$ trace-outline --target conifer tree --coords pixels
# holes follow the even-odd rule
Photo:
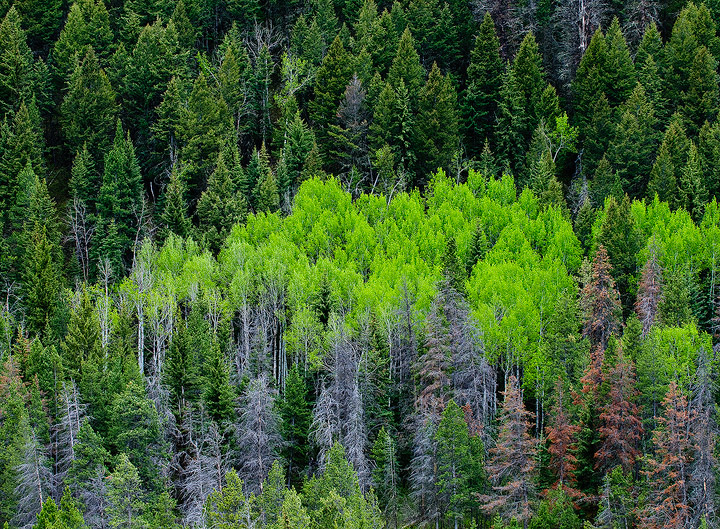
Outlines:
[[[315,136],[301,117],[298,110],[289,125],[283,150],[283,158],[285,162],[287,172],[286,181],[282,182],[278,182],[279,193],[283,195],[288,192],[294,192],[301,183],[302,170],[309,154],[315,141]],[[331,126],[331,130],[329,133],[333,141],[338,141],[345,134],[335,134],[336,129]],[[341,102],[339,115],[343,115],[343,107]],[[346,102],[348,98],[349,85],[346,91]],[[359,83],[356,76],[353,81]],[[348,129],[341,129],[343,133]],[[335,148],[342,149],[341,145]],[[355,136],[350,132],[351,138]]]
[[[112,141],[112,134],[118,109],[115,100],[115,93],[105,72],[100,66],[94,51],[91,46],[81,59],[78,59],[67,83],[67,92],[60,108],[60,122],[70,152],[75,153],[86,145],[96,162],[100,162]]]
[[[58,308],[61,279],[61,273],[60,264],[57,260],[57,238],[53,241],[48,239],[48,229],[36,221],[27,239],[30,244],[26,247],[23,271],[24,289],[24,302],[26,309],[26,316],[29,329],[35,333],[43,334],[47,326],[51,324]]]
[[[406,27],[400,38],[395,56],[388,72],[387,81],[392,89],[399,91],[401,81],[408,93],[408,97],[411,103],[410,112],[417,110],[415,106],[424,82],[425,73],[416,50],[413,37],[409,28]]]
[[[278,411],[281,419],[280,424],[280,432],[283,440],[282,451],[282,456],[287,465],[288,480],[292,484],[299,483],[300,477],[308,462],[309,451],[308,440],[311,415],[311,411],[308,401],[308,390],[297,363],[291,367],[286,379],[284,391],[278,403]]]
[[[605,79],[606,93],[611,107],[616,107],[628,99],[636,84],[635,68],[625,39],[621,31],[618,18],[614,17],[606,33],[605,38],[607,45],[607,50],[605,66]]]
[[[614,131],[615,125],[613,114],[606,97],[603,92],[592,102],[591,113],[586,122],[585,128],[578,128],[582,137],[584,137],[583,144],[583,153],[581,158],[584,171],[587,176],[594,175],[602,158],[606,157],[606,153]]]
[[[205,369],[205,374],[203,383],[204,387],[202,396],[208,415],[213,419],[219,422],[227,421],[231,419],[233,415],[233,408],[234,392],[230,384],[228,368],[223,354],[217,341],[214,341],[212,345]]]
[[[75,446],[75,458],[67,472],[65,481],[75,497],[79,499],[84,507],[84,517],[89,527],[94,528],[104,526],[106,519],[107,498],[106,494],[107,466],[111,456],[102,445],[102,440],[92,428],[89,421],[85,418],[78,432],[77,442]]]
[[[175,166],[170,174],[170,178],[164,193],[164,207],[161,215],[161,219],[164,224],[165,238],[171,233],[183,238],[189,234],[191,224],[187,214],[186,191],[184,177],[181,170]]]
[[[109,477],[107,494],[108,498],[108,523],[114,529],[142,529],[148,526],[143,516],[146,510],[146,502],[141,480],[138,471],[129,459],[127,455],[121,454],[115,470]]]
[[[649,488],[647,500],[640,514],[639,521],[641,527],[663,526],[668,527],[687,527],[690,515],[690,508],[688,494],[688,473],[691,456],[691,443],[688,433],[689,412],[686,396],[682,394],[676,382],[672,380],[663,403],[663,415],[657,418],[658,426],[653,433],[653,443],[655,450],[653,456],[648,456],[644,473],[648,477]]]
[[[564,397],[563,380],[559,378],[555,387],[555,402],[552,408],[549,423],[546,429],[546,435],[550,445],[548,449],[550,456],[550,467],[555,470],[557,479],[556,485],[574,495],[576,483],[575,472],[577,468],[576,445],[576,436],[580,430],[579,426],[572,424]]]
[[[117,233],[117,247],[124,251],[128,250],[135,241],[140,220],[143,197],[142,181],[139,165],[135,154],[135,150],[129,134],[124,134],[122,126],[119,119],[116,124],[115,138],[111,149],[105,156],[104,170],[97,207],[99,222],[106,231],[110,223],[114,223]],[[99,254],[104,258],[108,255]]]
[[[621,313],[618,294],[612,274],[612,269],[606,248],[601,245],[598,249],[593,263],[591,280],[582,288],[582,303],[585,314],[585,321],[582,334],[588,338],[592,346],[603,351],[607,348],[609,338],[618,330]]]
[[[72,4],[65,24],[52,50],[52,58],[53,68],[59,87],[67,80],[73,70],[75,57],[84,57],[91,47],[102,62],[111,52],[113,36],[108,14],[103,0],[75,0]]]
[[[656,124],[655,114],[651,104],[648,100],[642,85],[637,84],[630,97],[620,108],[620,117],[608,150],[608,158],[613,168],[618,172],[625,191],[632,197],[636,197],[644,195],[658,141],[658,137],[655,130]]]
[[[691,136],[696,136],[705,121],[713,121],[717,115],[720,104],[720,96],[718,88],[717,69],[717,62],[706,48],[702,46],[697,50],[689,73],[688,88],[682,93],[681,110]]]
[[[621,466],[624,472],[628,473],[633,469],[636,459],[640,456],[639,445],[643,431],[638,408],[635,402],[638,393],[635,387],[635,375],[632,361],[623,357],[622,350],[608,376],[608,381],[610,385],[609,398],[600,415],[600,426],[599,431],[602,444],[595,455],[596,463],[598,468],[608,471],[617,466]]]
[[[708,190],[709,197],[717,196],[720,191],[720,167],[714,162],[720,154],[720,125],[706,122],[701,129],[699,135],[697,144],[698,154],[702,171],[702,180],[705,184]]]
[[[258,181],[256,193],[257,199],[256,212],[273,213],[279,209],[280,203],[280,198],[276,178],[272,170],[267,170],[262,176],[261,180]]]
[[[535,494],[534,475],[536,463],[535,456],[537,441],[529,433],[530,423],[533,419],[533,414],[525,409],[519,384],[515,376],[510,376],[500,411],[500,426],[497,445],[491,448],[486,470],[492,484],[493,493],[480,496],[482,510],[490,514],[496,514],[507,523],[513,520],[522,523],[526,528],[533,514],[533,502]]]
[[[475,264],[482,260],[488,250],[488,241],[485,232],[481,223],[477,222],[466,255],[466,270],[469,276],[470,275]]]
[[[101,180],[100,176],[96,171],[96,167],[88,149],[87,144],[83,144],[82,149],[78,150],[73,161],[69,185],[72,196],[80,201],[92,210],[94,210],[101,184]]]
[[[603,96],[607,103],[607,96],[605,92],[606,81],[604,75],[607,68],[607,43],[602,31],[599,27],[593,35],[579,63],[572,85],[574,106],[582,137],[592,138],[587,129],[591,118],[594,114],[593,110],[598,100]]]
[[[683,169],[679,181],[679,204],[687,210],[693,219],[698,222],[702,219],[705,209],[705,205],[708,199],[708,192],[702,180],[702,170],[696,145],[693,141],[688,152],[687,163]]]
[[[646,337],[657,322],[659,318],[659,308],[662,303],[663,297],[663,289],[662,270],[659,263],[657,246],[653,243],[649,249],[649,256],[642,270],[640,281],[638,287],[638,293],[635,305],[635,309],[642,324],[642,336]]]
[[[82,376],[84,366],[86,362],[97,362],[97,356],[101,355],[100,340],[100,323],[88,291],[85,287],[79,295],[79,303],[75,310],[71,313],[66,336],[62,348],[63,363],[67,376],[82,385],[83,381]]]
[[[336,36],[329,48],[315,76],[315,96],[310,105],[310,116],[321,144],[324,145],[327,138],[329,125],[334,122],[334,117],[345,88],[350,81],[353,74],[351,59],[340,38]]]
[[[443,76],[435,62],[431,70],[426,83],[420,91],[416,133],[416,145],[419,150],[418,157],[418,172],[423,175],[440,168],[448,169],[452,158],[459,148],[459,142],[456,92],[448,76]]]
[[[600,207],[604,205],[608,197],[613,197],[616,201],[621,200],[624,196],[621,183],[617,172],[612,169],[607,157],[603,156],[598,164],[591,183],[591,195],[594,203]]]
[[[233,160],[227,151],[222,151],[219,156],[216,167],[209,179],[207,189],[203,192],[197,205],[199,236],[205,239],[207,246],[214,252],[219,251],[221,245],[229,233],[233,225],[243,221],[247,213],[247,206],[243,196],[237,191],[237,179],[233,177],[240,169],[238,160]]]
[[[396,444],[394,440],[384,427],[382,427],[371,450],[371,457],[375,466],[372,473],[374,489],[378,495],[379,502],[383,508],[386,518],[396,526],[398,522],[398,505],[399,473]]]
[[[485,142],[491,139],[501,88],[504,65],[499,55],[500,47],[493,20],[490,13],[486,12],[475,39],[475,44],[470,56],[470,63],[467,70],[468,85],[462,103],[462,110],[465,133],[465,141],[469,156],[479,156]]]
[[[26,32],[23,30],[21,16],[16,5],[12,5],[5,14],[0,26],[0,116],[18,109],[22,101],[29,102],[34,95],[38,96],[43,80],[40,76],[41,72],[34,61],[32,52],[26,41]]]

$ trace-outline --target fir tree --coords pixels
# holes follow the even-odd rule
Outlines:
[[[47,326],[51,324],[58,308],[61,279],[61,273],[60,264],[57,260],[57,238],[53,241],[48,239],[48,229],[36,221],[28,238],[29,244],[26,248],[25,263],[23,268],[24,290],[24,302],[26,309],[26,316],[29,329],[36,333],[43,334]]]
[[[109,477],[107,494],[108,498],[108,519],[110,527],[114,529],[141,529],[147,527],[147,523],[143,517],[146,509],[146,501],[138,471],[125,454],[121,454],[116,469]]]
[[[409,100],[411,101],[411,112],[415,111],[421,88],[422,88],[425,74],[415,47],[414,40],[409,28],[406,27],[398,43],[398,47],[387,76],[387,81],[392,89],[398,91],[402,82],[407,91]]]
[[[218,343],[214,342],[210,352],[210,356],[207,360],[204,379],[203,383],[204,387],[202,396],[208,415],[213,419],[219,422],[227,421],[231,419],[233,415],[233,407],[234,393],[230,383],[228,369],[225,358]]]
[[[189,234],[190,228],[190,222],[187,212],[187,205],[185,197],[186,193],[184,177],[181,170],[176,167],[174,167],[170,174],[170,178],[164,193],[164,207],[161,215],[161,219],[164,224],[165,236],[167,236],[171,233],[183,238]]]
[[[556,485],[574,495],[576,483],[575,473],[577,469],[576,444],[576,436],[580,430],[579,426],[572,424],[564,399],[563,380],[558,378],[555,388],[555,402],[551,411],[549,424],[546,428],[546,435],[550,445],[548,449],[550,456],[550,467],[555,470],[557,479]]]
[[[682,171],[679,181],[679,204],[688,211],[693,219],[698,222],[702,219],[705,209],[705,205],[708,199],[708,194],[705,185],[702,180],[702,170],[699,159],[697,148],[694,142],[692,142],[689,149],[687,162]]]
[[[530,436],[529,429],[533,415],[524,408],[521,391],[517,379],[511,375],[508,382],[500,412],[500,428],[497,445],[491,449],[486,470],[492,484],[493,493],[481,496],[482,509],[489,514],[497,514],[505,521],[515,520],[522,523],[525,528],[533,514],[535,459],[537,441]]]
[[[658,258],[658,250],[656,245],[652,244],[649,249],[649,256],[642,270],[637,297],[635,304],[635,309],[642,324],[642,336],[646,337],[657,322],[659,318],[659,308],[662,303],[663,297],[663,289],[662,270]]]
[[[681,106],[680,110],[688,126],[688,130],[691,136],[697,135],[704,122],[714,120],[720,105],[717,74],[717,62],[706,48],[702,46],[696,51],[689,74],[688,87],[682,94]]]
[[[5,14],[0,26],[0,116],[18,109],[22,101],[29,102],[34,94],[38,95],[41,85],[40,71],[33,59],[33,54],[26,40],[26,33],[22,28],[21,16],[16,5],[12,5]]]
[[[621,31],[618,18],[614,17],[607,31],[605,38],[607,45],[607,51],[605,64],[604,81],[607,88],[606,93],[611,107],[615,107],[626,101],[635,87],[636,83],[635,68],[625,39]]]
[[[607,158],[604,155],[597,167],[591,183],[591,195],[594,203],[600,206],[604,205],[608,197],[612,197],[616,200],[621,200],[624,196],[621,183],[617,172],[613,170]]]
[[[583,335],[589,339],[592,346],[604,351],[607,347],[609,338],[618,330],[620,315],[620,306],[618,293],[615,287],[615,282],[611,273],[612,269],[606,248],[601,245],[598,249],[593,263],[591,280],[582,289],[582,302],[585,313],[585,321],[583,331]]]
[[[86,144],[95,161],[100,161],[111,144],[113,130],[118,109],[115,100],[115,93],[105,72],[100,66],[93,48],[89,48],[82,60],[77,62],[67,84],[67,92],[60,108],[62,129],[71,153],[75,153]]]
[[[292,484],[300,483],[300,477],[308,462],[309,451],[308,440],[311,415],[311,411],[308,401],[308,390],[297,363],[291,367],[286,379],[284,391],[278,403],[278,411],[281,419],[280,426],[280,431],[283,441],[282,456],[287,465],[288,480]]]
[[[95,169],[95,165],[86,144],[83,144],[82,149],[77,151],[72,167],[69,185],[73,198],[76,198],[92,210],[94,209],[101,185],[101,180]]]
[[[492,18],[487,11],[475,39],[475,46],[471,52],[470,61],[467,71],[468,85],[462,103],[466,142],[469,156],[479,156],[482,150],[482,145],[492,137],[495,115],[500,94],[504,66],[499,54],[500,46]]]

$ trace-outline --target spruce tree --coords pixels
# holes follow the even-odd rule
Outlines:
[[[441,168],[447,170],[450,166],[452,158],[459,148],[458,120],[457,111],[457,95],[448,76],[443,76],[437,64],[434,62],[425,86],[420,90],[419,109],[417,120],[415,145],[418,150],[418,163],[417,170],[420,175],[424,175]]]
[[[495,115],[500,95],[504,65],[499,54],[500,47],[494,24],[490,13],[486,12],[475,39],[475,44],[470,56],[470,63],[467,70],[468,85],[462,102],[463,120],[465,132],[465,141],[469,156],[479,156],[485,142],[493,138],[492,133],[495,119]]]
[[[121,454],[115,470],[109,477],[107,489],[108,503],[107,513],[109,526],[115,529],[143,529],[147,527],[147,523],[144,518],[146,507],[146,500],[137,468],[133,465],[126,454]]]
[[[119,119],[116,124],[115,138],[111,149],[105,156],[103,177],[98,200],[97,209],[100,224],[106,229],[114,222],[117,232],[118,246],[124,251],[128,250],[135,240],[137,228],[139,223],[143,198],[143,190],[139,164],[135,155],[135,150],[129,132],[125,135]]]
[[[702,180],[705,184],[707,188],[709,197],[720,196],[720,166],[716,162],[720,154],[720,126],[717,122],[713,124],[706,122],[701,129],[699,135],[697,143],[698,155],[702,172]]]
[[[69,185],[72,197],[78,199],[92,210],[94,210],[101,184],[101,180],[100,176],[96,171],[96,167],[88,149],[87,144],[83,144],[82,149],[77,151],[72,167]]]
[[[616,107],[628,99],[636,84],[635,68],[625,39],[621,31],[618,18],[614,17],[606,33],[605,38],[607,49],[604,77],[604,83],[607,88],[605,92],[608,98],[611,107]]]
[[[61,269],[57,259],[57,250],[58,240],[48,240],[48,229],[36,221],[27,239],[29,244],[26,248],[22,275],[24,280],[24,302],[28,327],[33,333],[44,334],[45,328],[52,324],[59,305],[59,294],[61,282]]]
[[[353,75],[351,58],[338,35],[332,42],[315,76],[314,98],[310,104],[310,116],[317,132],[321,145],[325,145],[325,141],[328,137],[328,128],[334,121],[335,114],[342,97],[345,88]]]
[[[411,102],[411,112],[415,111],[420,91],[424,83],[425,72],[420,62],[419,54],[416,50],[414,40],[409,28],[405,28],[399,41],[396,53],[388,72],[387,81],[394,90],[398,91],[402,82],[408,94],[409,99]]]
[[[243,196],[237,191],[237,183],[233,177],[232,170],[232,163],[239,169],[239,162],[233,159],[227,151],[223,151],[219,156],[215,170],[210,176],[207,189],[203,192],[197,205],[197,210],[199,233],[211,250],[217,252],[233,225],[243,221],[247,213],[247,206]]]
[[[631,96],[621,108],[620,117],[608,150],[608,159],[622,181],[624,190],[632,197],[644,196],[658,141],[658,136],[655,129],[656,125],[656,118],[651,104],[647,99],[644,89],[641,84],[637,84]]]
[[[593,138],[587,129],[594,113],[594,109],[600,97],[604,97],[607,103],[607,96],[605,92],[606,81],[604,77],[607,61],[607,42],[600,28],[598,28],[593,35],[579,63],[572,85],[572,89],[575,113],[582,137]]]
[[[707,190],[702,180],[702,171],[696,145],[691,141],[687,162],[681,173],[679,181],[679,203],[691,216],[695,222],[700,222],[704,214],[708,196]]]
[[[205,374],[203,384],[203,400],[206,409],[209,416],[216,421],[221,422],[229,421],[233,415],[233,402],[235,397],[234,392],[229,379],[229,373],[224,354],[223,354],[217,341],[214,341],[212,345],[205,369]]]
[[[311,410],[308,401],[308,391],[306,383],[297,364],[291,367],[286,379],[283,393],[278,404],[278,410],[281,420],[280,432],[284,442],[283,446],[282,455],[287,465],[288,480],[292,484],[299,484],[301,475],[308,463],[309,451],[308,440],[311,415]]]
[[[591,115],[586,120],[585,129],[580,128],[580,132],[584,137],[583,144],[582,167],[585,174],[589,176],[594,174],[602,158],[606,156],[606,152],[613,135],[615,127],[612,111],[604,92],[592,103]]]
[[[605,202],[608,197],[613,197],[617,200],[621,200],[624,195],[621,184],[617,172],[613,170],[605,155],[598,165],[591,183],[591,194],[593,202],[599,207],[604,206]]]
[[[23,30],[21,16],[14,4],[5,14],[0,26],[0,117],[10,112],[17,110],[22,101],[29,102],[33,96],[38,94],[42,80],[39,76],[39,71],[34,61],[32,52],[26,41],[26,34]]]
[[[176,166],[171,172],[169,181],[164,193],[164,207],[161,215],[161,219],[164,225],[164,237],[168,237],[171,233],[183,238],[187,237],[191,226],[187,211],[186,192],[184,177],[181,170]]]
[[[67,84],[67,92],[60,108],[60,122],[70,152],[75,153],[86,145],[94,159],[98,163],[111,144],[112,134],[118,109],[115,100],[115,95],[105,71],[101,69],[93,48],[89,47],[82,59],[77,62]]]
[[[688,87],[681,95],[681,112],[688,126],[688,131],[691,136],[696,136],[705,121],[714,121],[720,105],[717,72],[717,62],[703,45],[696,52],[689,74]]]

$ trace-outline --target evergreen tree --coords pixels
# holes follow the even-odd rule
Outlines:
[[[301,176],[304,165],[315,141],[314,134],[300,116],[300,112],[298,110],[289,125],[283,150],[283,158],[285,161],[287,173],[285,182],[278,182],[279,191],[282,196],[288,192],[294,192],[301,183]],[[336,141],[339,137],[335,135],[333,129],[330,133],[332,139]],[[343,114],[343,108],[341,103],[339,114]],[[348,92],[350,88],[346,89],[346,101]],[[354,81],[359,82],[355,76]]]
[[[614,132],[615,124],[613,117],[613,113],[609,106],[608,100],[603,92],[597,99],[592,102],[592,108],[590,117],[586,120],[587,124],[584,130],[580,128],[581,136],[584,136],[583,145],[582,162],[584,171],[587,176],[594,175],[599,163],[605,155]]]
[[[599,245],[593,264],[591,280],[582,288],[582,303],[585,314],[585,322],[582,334],[588,338],[592,346],[602,351],[606,350],[609,339],[618,329],[620,316],[620,307],[618,294],[612,274],[612,266],[608,257],[608,253],[604,246]]]
[[[164,207],[161,215],[161,219],[163,223],[166,237],[170,234],[174,234],[182,238],[186,237],[189,233],[191,224],[187,214],[186,191],[184,177],[181,170],[175,166],[171,172],[169,181],[164,193]]]
[[[81,59],[77,61],[67,84],[67,92],[60,108],[60,122],[70,152],[75,153],[86,145],[93,157],[93,161],[100,161],[111,144],[111,138],[118,110],[115,100],[115,93],[104,70],[100,68],[98,60],[91,46]]]
[[[233,413],[233,402],[235,395],[229,380],[229,374],[225,358],[220,349],[220,345],[215,340],[210,351],[210,356],[207,360],[204,379],[203,383],[204,387],[202,396],[208,415],[213,419],[219,422],[231,420]]]
[[[598,101],[602,96],[607,101],[605,72],[607,68],[608,54],[606,39],[599,27],[593,35],[579,63],[572,85],[572,89],[575,112],[582,137],[592,138],[588,130],[589,123],[594,114],[594,109]]]
[[[644,89],[641,84],[637,84],[630,97],[621,108],[620,117],[608,150],[608,159],[622,181],[624,190],[632,197],[644,196],[648,178],[651,170],[653,157],[656,152],[658,140],[655,130],[656,122],[654,111],[651,104],[647,99]]]
[[[207,189],[203,192],[197,205],[197,213],[200,238],[204,238],[207,245],[213,252],[218,252],[233,225],[243,221],[247,213],[247,206],[243,196],[237,190],[237,179],[234,174],[241,170],[237,159],[233,159],[227,151],[222,151],[219,156],[215,170],[210,176]]]
[[[124,134],[122,126],[119,119],[116,124],[115,138],[111,149],[105,156],[104,169],[97,206],[99,221],[105,228],[113,221],[117,230],[118,246],[124,251],[128,250],[136,239],[138,226],[141,220],[141,210],[143,198],[142,180],[139,166],[132,141],[129,134]],[[99,254],[104,257],[108,255]]]
[[[469,276],[470,275],[475,264],[482,260],[489,249],[487,237],[481,223],[477,221],[466,255],[466,270]]]
[[[612,197],[616,200],[622,200],[624,195],[619,177],[617,171],[614,171],[608,162],[607,157],[603,156],[597,167],[591,183],[591,195],[594,203],[600,206],[604,205],[608,197]]]
[[[83,381],[82,377],[83,369],[87,362],[95,362],[101,353],[100,342],[100,323],[89,293],[87,289],[83,289],[79,297],[79,303],[76,309],[71,313],[66,335],[62,348],[63,363],[67,376],[82,385]]]
[[[59,87],[67,80],[73,70],[75,58],[86,56],[91,48],[98,54],[100,61],[106,59],[112,51],[112,44],[113,36],[108,14],[103,0],[75,0],[72,4],[65,24],[52,50],[52,63]]]
[[[125,454],[121,454],[115,470],[109,477],[107,494],[108,498],[108,514],[109,526],[114,529],[141,529],[149,526],[143,516],[146,509],[146,501],[138,471]]]
[[[387,81],[392,89],[399,92],[401,83],[407,91],[409,100],[411,105],[410,109],[411,113],[414,113],[421,89],[424,83],[425,73],[416,50],[414,40],[409,28],[406,27],[400,38],[395,56],[388,72]]]
[[[24,289],[24,302],[28,327],[34,333],[43,334],[46,328],[53,323],[53,319],[59,307],[59,296],[61,281],[61,271],[60,264],[57,260],[58,251],[57,250],[58,240],[49,240],[47,228],[36,221],[27,239],[29,244],[26,248],[23,271]]]
[[[702,180],[705,184],[707,188],[709,197],[717,196],[720,192],[720,167],[715,162],[720,154],[720,125],[706,122],[701,129],[699,135],[697,143],[698,156],[702,170]]]
[[[387,520],[397,526],[398,520],[398,494],[400,485],[396,443],[384,427],[382,427],[371,450],[371,457],[375,465],[372,474],[374,487]]]
[[[91,209],[94,209],[101,185],[101,180],[100,175],[96,172],[94,162],[87,147],[84,143],[82,149],[77,151],[72,167],[69,187],[73,198],[76,198]]]
[[[549,424],[546,428],[546,435],[550,445],[548,449],[550,456],[550,467],[555,470],[557,479],[556,485],[560,488],[574,494],[576,483],[575,473],[577,469],[576,444],[576,436],[580,430],[579,426],[572,424],[564,399],[563,380],[559,378],[555,387],[555,401],[551,411]]]
[[[493,129],[500,93],[504,66],[499,53],[500,47],[492,17],[486,12],[475,39],[475,45],[470,56],[470,63],[467,70],[468,85],[462,102],[463,118],[465,133],[465,142],[469,156],[479,156],[485,142],[493,138]]]
[[[532,414],[525,409],[519,384],[515,376],[510,376],[500,411],[500,426],[497,445],[491,449],[486,470],[492,484],[493,493],[481,496],[482,509],[489,514],[497,514],[506,522],[513,520],[520,522],[526,527],[533,514],[533,501],[535,493],[534,477],[535,467],[535,456],[537,440],[531,437],[529,431]]]
[[[699,222],[703,217],[708,196],[707,190],[702,180],[702,170],[699,159],[697,148],[693,141],[688,152],[687,163],[683,169],[679,181],[679,204],[689,212],[694,221]]]
[[[635,295],[634,288],[637,271],[637,262],[636,257],[639,250],[639,239],[636,225],[630,211],[630,201],[627,195],[620,201],[611,199],[606,203],[605,216],[596,240],[598,244],[603,246],[607,251],[615,280],[621,298],[624,314],[628,314],[633,304]]]
[[[471,496],[470,469],[472,465],[469,432],[462,409],[451,399],[443,412],[435,437],[437,444],[438,476],[438,488],[445,507],[444,511],[447,518],[452,519],[456,528],[459,524],[470,505],[468,500]]]
[[[328,137],[328,128],[334,121],[335,114],[342,97],[345,88],[353,75],[353,68],[351,58],[340,38],[336,36],[329,48],[315,76],[314,98],[310,104],[310,115],[321,145],[324,145]]]
[[[720,104],[717,73],[717,63],[709,51],[703,46],[698,49],[693,60],[689,74],[688,87],[681,95],[681,112],[688,126],[688,130],[691,136],[696,136],[705,121],[713,121],[717,114]]]
[[[417,137],[416,142],[418,152],[418,172],[423,175],[440,168],[448,169],[452,158],[459,148],[458,121],[456,103],[456,93],[449,78],[441,73],[436,63],[434,63],[425,85],[420,91],[416,133]]]
[[[284,391],[278,403],[278,411],[281,419],[280,424],[280,431],[283,441],[282,456],[287,465],[288,481],[292,484],[299,484],[301,475],[308,463],[309,452],[308,439],[311,415],[311,411],[308,401],[308,390],[297,363],[291,367],[286,379]]]
[[[616,107],[628,99],[636,85],[635,68],[625,39],[621,31],[618,18],[614,17],[606,33],[605,38],[607,45],[607,51],[605,64],[604,81],[606,88],[605,92],[611,107]]]

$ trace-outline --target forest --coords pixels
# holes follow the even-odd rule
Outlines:
[[[720,386],[720,88],[719,0],[140,0],[0,0],[0,527],[7,529],[705,529],[720,528]]]

